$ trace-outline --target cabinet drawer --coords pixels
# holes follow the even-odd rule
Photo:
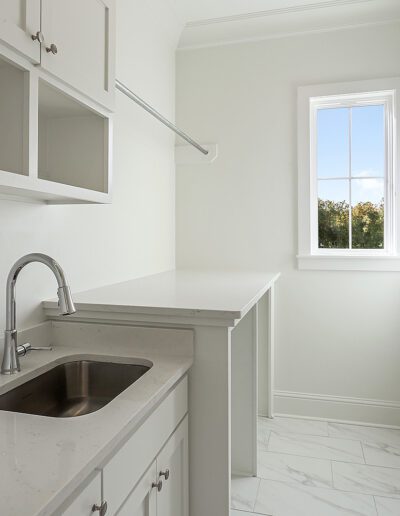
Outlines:
[[[109,515],[114,515],[143,474],[154,460],[161,449],[187,412],[188,407],[187,400],[187,376],[177,386],[136,431],[130,439],[123,445],[103,468],[103,495],[108,505]]]

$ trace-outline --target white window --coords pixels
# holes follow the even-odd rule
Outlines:
[[[385,80],[306,87],[299,88],[298,105],[299,211],[299,267],[305,269],[400,270],[400,261],[397,232],[399,228],[398,219],[399,208],[396,204],[396,155],[398,148],[396,137],[396,91],[400,89],[400,79]]]

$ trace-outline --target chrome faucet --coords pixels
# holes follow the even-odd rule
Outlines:
[[[25,356],[28,351],[36,349],[52,349],[50,348],[34,348],[28,344],[18,346],[17,340],[16,317],[16,297],[15,293],[16,281],[21,270],[28,264],[33,262],[37,262],[45,264],[51,269],[55,276],[58,284],[58,303],[62,315],[72,315],[76,310],[71,295],[70,289],[66,282],[65,276],[63,271],[59,264],[52,258],[46,255],[38,253],[33,253],[22,257],[13,265],[7,279],[6,288],[6,326],[4,340],[4,347],[3,358],[1,368],[1,374],[13,374],[20,371],[19,356]]]

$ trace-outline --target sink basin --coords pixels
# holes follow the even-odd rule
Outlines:
[[[94,412],[102,408],[146,373],[151,366],[136,364],[115,363],[85,360],[78,360],[61,364],[13,389],[0,396],[0,410],[54,417],[74,417]]]

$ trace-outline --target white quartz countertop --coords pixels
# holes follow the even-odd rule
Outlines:
[[[54,322],[45,324],[26,333],[33,345],[54,345],[53,351],[34,352],[21,359],[21,374],[0,378],[0,394],[73,357],[125,362],[150,361],[154,365],[142,377],[103,408],[90,414],[73,418],[56,418],[9,412],[0,410],[0,508],[0,516],[47,516],[57,514],[57,509],[95,469],[105,463],[115,448],[139,423],[185,374],[192,364],[193,348],[193,335],[191,330],[119,327],[109,325]]]
[[[270,273],[176,270],[161,273],[78,293],[73,293],[74,301],[78,312],[92,311],[155,314],[167,316],[221,317],[228,316],[234,319],[241,319],[275,282],[279,278],[279,273]],[[58,307],[56,301],[52,300],[44,302],[44,307],[47,315],[55,315],[54,310]]]

